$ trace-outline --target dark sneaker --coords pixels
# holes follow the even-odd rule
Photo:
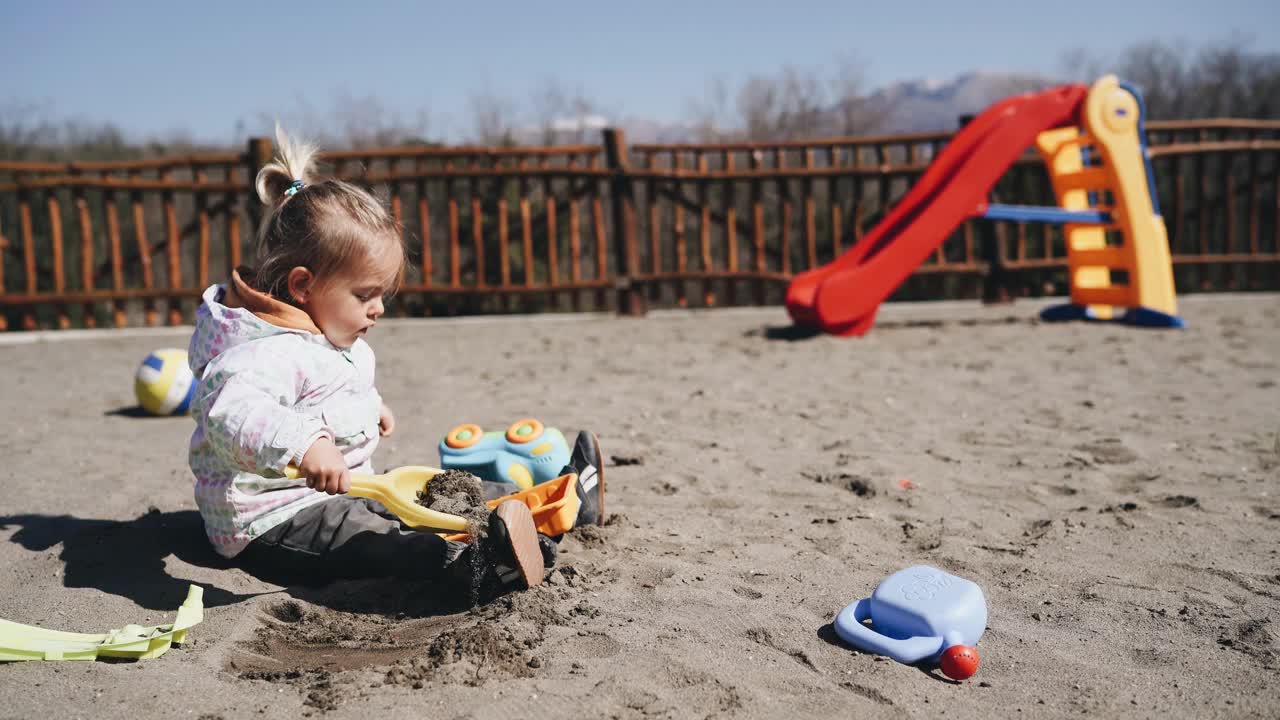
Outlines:
[[[606,519],[605,508],[605,484],[603,458],[597,436],[591,431],[581,431],[577,437],[572,450],[569,464],[562,472],[567,473],[576,473],[578,477],[576,491],[581,504],[574,526],[589,524],[602,525]]]
[[[554,538],[538,533],[538,541],[542,555],[544,568],[549,569],[555,566],[558,549],[558,542],[559,538]]]
[[[467,589],[469,605],[473,606],[484,603],[509,592],[524,590],[540,584],[544,576],[544,554],[529,507],[518,501],[510,500],[499,505],[489,516],[487,534],[474,539],[451,564],[454,574]]]

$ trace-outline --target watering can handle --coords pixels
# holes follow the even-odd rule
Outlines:
[[[844,640],[859,649],[887,656],[901,663],[912,664],[938,654],[944,647],[944,638],[940,636],[920,636],[904,639],[889,638],[862,623],[870,617],[870,598],[863,598],[843,609],[837,616],[834,623],[836,633]]]

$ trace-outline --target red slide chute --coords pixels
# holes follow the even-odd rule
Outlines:
[[[993,185],[1033,142],[1041,131],[1076,124],[1079,109],[1089,89],[1082,85],[1065,85],[1037,93],[1012,97],[996,103],[960,130],[949,142],[920,179],[884,219],[855,245],[831,263],[796,275],[787,289],[786,306],[794,322],[840,335],[863,335],[871,328],[878,306],[966,219],[982,213]]]

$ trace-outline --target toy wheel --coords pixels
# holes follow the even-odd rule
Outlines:
[[[446,446],[453,449],[466,449],[478,443],[482,438],[484,433],[481,427],[475,424],[462,424],[451,429],[446,436],[445,441]]]
[[[545,429],[541,422],[532,418],[526,418],[515,422],[508,427],[506,433],[506,437],[507,441],[513,444],[523,444],[534,441],[541,436]]]

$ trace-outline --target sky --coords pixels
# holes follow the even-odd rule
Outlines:
[[[786,66],[830,71],[849,59],[861,68],[870,89],[908,78],[945,80],[972,69],[1061,75],[1065,51],[1077,48],[1104,59],[1142,41],[1159,40],[1196,50],[1211,42],[1244,42],[1253,51],[1280,52],[1280,3],[1275,0],[1138,0],[988,1],[698,0],[611,3],[605,0],[401,2],[306,0],[187,2],[83,2],[0,0],[0,108],[118,126],[134,139],[184,134],[205,142],[230,143],[261,132],[272,117],[329,116],[348,106],[373,103],[407,123],[423,122],[432,137],[457,141],[472,124],[476,96],[500,97],[527,111],[531,96],[552,81],[614,114],[671,122],[689,118],[691,101],[703,97],[714,77],[734,86],[753,74],[772,74]]]

